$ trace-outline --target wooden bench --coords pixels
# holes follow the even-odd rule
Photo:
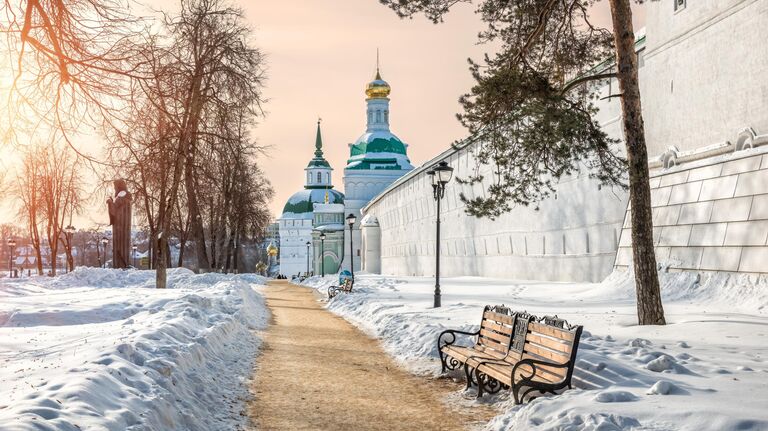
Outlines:
[[[456,369],[463,363],[468,389],[473,383],[478,385],[478,398],[485,392],[495,393],[504,388],[511,388],[517,405],[534,391],[544,394],[570,387],[582,326],[572,326],[562,319],[547,316],[540,318],[524,313],[515,313],[502,306],[485,306],[480,329],[473,333],[452,330],[444,331],[438,338],[438,345],[443,371]],[[475,336],[476,340],[473,346],[455,346],[456,334]]]
[[[479,331],[469,332],[454,330],[445,330],[439,335],[437,343],[443,372],[463,366],[467,381],[467,387],[471,386],[474,377],[471,371],[476,365],[485,360],[502,360],[507,356],[512,340],[515,326],[514,322],[520,318],[525,319],[526,315],[514,313],[508,308],[503,305],[499,306],[486,306],[483,312]],[[463,345],[455,344],[459,335],[474,338],[474,343],[470,345]]]
[[[332,285],[328,289],[328,295],[329,299],[337,296],[340,292],[347,293],[351,293],[353,286],[353,280],[350,278],[346,278],[343,283],[339,286]]]

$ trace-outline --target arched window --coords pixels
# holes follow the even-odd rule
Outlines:
[[[320,183],[322,182],[321,172],[317,172],[317,182]]]
[[[388,110],[385,110],[384,113],[384,119],[385,123],[388,123],[389,122],[388,115]]]
[[[309,171],[307,174],[307,182],[311,184],[312,183],[312,179],[311,174]]]
[[[330,184],[330,173],[326,173],[326,183],[329,184]]]
[[[381,111],[377,110],[376,113],[376,122],[379,123],[381,122]]]

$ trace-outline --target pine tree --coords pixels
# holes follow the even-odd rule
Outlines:
[[[649,178],[638,78],[638,69],[630,0],[609,0],[614,29],[601,28],[592,22],[589,12],[600,0],[477,0],[477,11],[488,27],[479,36],[480,42],[493,42],[500,46],[495,55],[485,57],[482,63],[470,62],[470,69],[476,81],[471,91],[460,99],[464,109],[458,119],[469,129],[471,145],[475,145],[477,161],[493,167],[493,178],[485,196],[471,199],[462,196],[470,215],[494,218],[518,205],[535,204],[553,193],[559,178],[583,171],[603,184],[624,187],[627,175],[631,206],[631,221],[639,324],[665,324],[653,244]],[[598,89],[605,80],[615,78],[619,82],[627,159],[617,155],[618,141],[605,134],[593,118]],[[473,3],[473,0],[379,0],[404,18],[423,13],[436,24],[457,3]],[[462,179],[468,183],[480,183],[484,178],[478,174]]]

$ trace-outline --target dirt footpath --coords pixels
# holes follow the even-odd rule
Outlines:
[[[493,415],[491,409],[484,406],[456,409],[450,408],[441,401],[459,388],[456,383],[444,380],[434,380],[413,376],[398,367],[381,349],[377,343],[341,318],[323,309],[313,290],[279,282],[270,282],[265,292],[273,320],[266,332],[252,390],[256,398],[247,410],[256,427],[261,430],[453,430],[468,429],[486,421]]]

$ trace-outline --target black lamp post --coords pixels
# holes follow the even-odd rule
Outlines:
[[[349,225],[350,241],[350,268],[352,280],[354,281],[354,275],[353,252],[353,226],[356,221],[354,214],[350,213],[346,218],[347,224]]]
[[[453,171],[452,167],[448,166],[447,162],[442,161],[434,169],[427,172],[431,179],[433,190],[433,197],[437,203],[436,220],[436,253],[435,280],[434,307],[437,308],[441,306],[441,294],[439,281],[440,275],[440,203],[445,193],[445,186],[451,179]]]
[[[321,274],[323,278],[325,276],[324,267],[324,241],[326,237],[325,233],[321,232],[319,236],[319,237],[321,241],[321,252],[320,256],[321,264]]]
[[[132,246],[133,258],[133,267],[137,269],[136,262],[137,246],[135,245]]]
[[[16,242],[13,238],[9,239],[7,243],[10,248],[9,265],[9,278],[13,278],[13,265]]]
[[[76,231],[75,227],[70,224],[64,229],[67,240],[66,246],[68,251],[67,256],[67,265],[64,266],[71,272],[74,268],[74,259],[72,255],[72,240],[73,236]],[[71,258],[71,263],[69,262]]]
[[[309,241],[306,242],[307,252],[307,265],[306,274],[308,278],[310,275],[310,250],[311,242]]]
[[[104,266],[102,267],[106,267],[107,260],[107,245],[109,241],[107,237],[103,237],[101,240],[101,242],[103,246]]]

